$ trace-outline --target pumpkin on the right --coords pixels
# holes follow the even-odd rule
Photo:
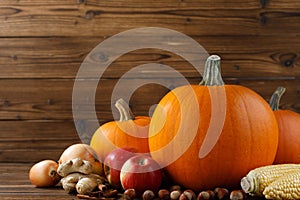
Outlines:
[[[204,71],[202,82],[198,85],[188,85],[177,87],[164,96],[155,109],[151,119],[149,130],[149,145],[151,156],[165,169],[167,177],[172,181],[185,187],[198,191],[219,187],[234,188],[239,188],[241,178],[247,174],[250,170],[260,166],[269,165],[273,163],[277,149],[278,141],[278,128],[275,116],[272,110],[268,104],[259,94],[248,88],[237,85],[224,85],[220,71],[220,56],[212,55],[207,60]]]
[[[274,112],[275,116],[277,120],[279,131],[279,137],[277,153],[275,159],[274,164],[293,163],[300,163],[300,114],[290,110],[279,109],[280,100],[286,89],[283,87],[278,87],[273,94],[271,98],[269,103]]]

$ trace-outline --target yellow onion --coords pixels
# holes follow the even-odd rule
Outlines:
[[[52,160],[44,160],[37,163],[32,166],[29,172],[29,178],[32,184],[38,187],[49,187],[54,186],[59,182],[61,178],[57,173],[58,163]]]
[[[81,158],[82,160],[86,160],[90,162],[93,166],[93,173],[100,174],[98,175],[103,175],[103,168],[102,164],[98,159],[97,155],[93,148],[86,144],[78,143],[79,144],[74,144],[65,149],[63,153],[62,153],[58,162],[61,164],[69,160],[77,158]]]

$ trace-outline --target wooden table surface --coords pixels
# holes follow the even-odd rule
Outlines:
[[[76,197],[68,194],[60,187],[50,188],[37,188],[31,184],[28,177],[28,173],[31,166],[31,164],[25,163],[27,164],[19,163],[0,163],[0,200],[18,200],[41,199],[45,200],[50,199],[60,200],[64,199],[65,200],[69,200],[76,199]]]
[[[28,175],[29,170],[32,164],[24,163],[0,163],[0,200],[36,200],[40,199],[47,200],[53,199],[54,200],[78,200],[77,196],[67,194],[60,186],[55,187],[51,188],[37,188],[31,184]],[[247,196],[247,200],[264,200],[264,198],[255,198]]]

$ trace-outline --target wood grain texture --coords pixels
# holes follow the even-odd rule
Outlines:
[[[29,176],[29,172],[30,168],[34,163],[4,163],[6,164],[0,163],[0,178],[1,182],[0,187],[0,199],[7,200],[17,200],[25,199],[23,200],[36,199],[71,199],[75,197],[70,195],[69,195],[59,186],[51,188],[37,188],[30,183]]]
[[[74,121],[44,120],[20,120],[18,121],[0,121],[0,163],[17,162],[28,162],[34,163],[46,159],[58,160],[63,150],[71,144],[73,144],[81,142],[74,126]]]
[[[114,89],[119,88],[117,98],[127,94],[130,87],[139,86],[131,95],[130,105],[135,115],[149,115],[160,98],[182,81],[179,75],[171,72],[177,71],[192,84],[197,84],[201,79],[201,74],[187,60],[172,52],[159,49],[144,48],[129,52],[116,59],[103,73],[97,87],[95,100],[89,92],[90,84],[97,84],[98,75],[88,72],[89,78],[81,81],[80,88],[84,93],[76,98],[82,103],[74,108],[82,114],[80,120],[74,122],[72,112],[72,93],[78,70],[83,62],[101,62],[112,59],[109,53],[117,50],[119,45],[114,45],[106,49],[89,54],[98,44],[123,31],[143,27],[161,27],[178,31],[189,36],[205,48],[209,54],[219,54],[222,58],[222,73],[226,83],[243,85],[257,91],[267,102],[278,85],[288,88],[281,101],[281,109],[290,109],[300,113],[300,9],[300,1],[274,0],[156,0],[152,1],[140,0],[64,0],[0,0],[0,153],[0,163],[12,162],[17,163],[31,163],[47,158],[56,160],[64,148],[73,143],[88,141],[95,129],[90,127],[93,110],[88,106],[94,102],[99,125],[117,118],[116,110],[112,108]],[[158,70],[154,68],[132,73],[132,69],[148,63],[171,66],[172,70]],[[125,45],[130,47],[140,40],[149,41],[135,36],[125,41]],[[75,124],[86,134],[83,139],[78,136]],[[8,197],[0,196],[7,199],[22,199],[10,191]],[[34,198],[36,190],[28,193],[26,198]],[[151,32],[147,32],[147,39],[157,37]],[[200,55],[195,57],[196,61],[202,62],[200,52],[195,52]],[[186,48],[182,51],[194,54],[193,49]],[[184,44],[177,42],[178,48],[182,48]],[[16,187],[24,192],[23,186]],[[167,38],[163,43],[169,45]],[[117,81],[124,75],[121,83]]]
[[[32,80],[0,80],[1,92],[2,99],[1,100],[2,108],[1,106],[2,120],[8,119],[13,120],[53,120],[57,119],[64,120],[72,120],[72,95],[73,85],[72,81],[62,80]],[[137,91],[133,91],[131,98],[133,110],[139,114],[147,114],[148,106],[158,103],[161,98],[171,89],[176,85],[182,84],[176,79],[172,79],[166,83],[165,87],[154,84],[147,84],[143,86],[139,85],[144,83],[145,79],[131,79],[123,80],[122,84],[115,85],[117,80],[106,79],[100,82],[100,86],[97,90],[95,100],[90,98],[90,94],[84,93],[90,87],[90,83],[96,81],[88,81],[80,86],[83,95],[78,97],[78,102],[82,102],[75,110],[81,111],[85,113],[84,118],[89,118],[88,116],[94,110],[86,110],[85,104],[95,103],[95,107],[102,122],[112,119],[111,111],[111,107],[118,98],[122,98],[128,91],[128,85],[135,86],[142,86]],[[299,80],[283,80],[277,79],[273,80],[229,79],[225,79],[225,82],[243,85],[252,89],[260,93],[265,98],[269,98],[276,87],[281,86],[287,87],[287,91],[282,100],[287,99],[295,104],[290,104],[289,108],[299,111],[297,99],[299,91]],[[188,83],[198,84],[201,79],[190,79]],[[117,87],[119,91],[113,100],[111,95]],[[163,80],[158,79],[146,80],[152,82],[158,82]]]
[[[30,169],[30,167],[34,164],[30,163],[0,163],[0,200],[41,200],[39,199],[47,200],[67,200],[65,199],[73,200],[80,200],[74,195],[67,194],[59,184],[57,186],[48,188],[37,188],[31,184],[28,177],[28,173]],[[264,198],[253,197],[247,196],[247,199],[252,200],[264,200]],[[112,199],[117,200],[122,198],[121,194],[117,197]],[[111,198],[107,198],[107,200],[112,200]],[[138,198],[136,199],[140,200],[143,198]]]
[[[100,63],[103,53],[109,54],[115,46],[105,52],[90,53],[99,44],[104,40],[97,37],[70,37],[66,38],[62,37],[55,37],[53,38],[0,38],[0,78],[75,78],[81,64],[87,60],[93,60]],[[266,36],[240,37],[225,36],[217,38],[213,37],[201,37],[192,38],[196,41],[210,54],[219,54],[222,58],[222,73],[224,77],[300,77],[300,65],[299,52],[300,41],[298,37],[289,37],[285,36],[281,37]],[[158,49],[140,49],[125,54],[116,59],[106,70],[102,77],[105,78],[119,78],[133,67],[148,63],[157,63],[167,65],[173,68],[189,78],[200,76],[199,72],[189,63],[183,58],[171,52]],[[175,75],[168,72],[159,74],[163,77],[174,77]],[[151,76],[156,71],[151,69],[148,73],[144,72],[144,76]],[[131,75],[132,78],[141,75],[136,73]],[[199,58],[199,63],[202,63]]]
[[[47,4],[40,1],[19,1],[12,3],[8,3],[0,9],[0,14],[4,23],[0,24],[1,31],[0,36],[81,36],[102,36],[106,37],[128,29],[140,27],[155,26],[174,29],[192,35],[266,35],[293,35],[299,31],[299,10],[295,7],[290,7],[286,8],[283,6],[269,10],[264,9],[269,5],[260,1],[255,2],[233,1],[229,4],[222,1],[205,4],[209,1],[194,1],[190,2],[180,1],[156,1],[155,3],[141,0],[129,2],[121,1],[106,1],[83,1],[83,3],[73,1],[63,4],[56,1],[51,1]]]

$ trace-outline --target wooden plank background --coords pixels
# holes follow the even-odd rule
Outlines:
[[[180,0],[63,0],[0,0],[0,7],[0,159],[0,163],[13,162],[30,163],[45,159],[57,159],[64,148],[73,143],[80,142],[72,117],[72,91],[77,72],[81,64],[91,50],[104,40],[120,32],[134,28],[147,27],[159,27],[173,29],[189,36],[201,44],[209,54],[219,54],[222,58],[222,73],[226,83],[244,85],[256,91],[268,100],[277,86],[285,86],[287,90],[281,101],[281,108],[290,109],[300,113],[300,1],[274,0]],[[199,73],[184,59],[172,53],[158,49],[140,49],[128,53],[115,60],[103,75],[97,91],[95,103],[98,119],[101,124],[113,119],[110,101],[114,86],[120,77],[134,66],[149,63],[158,63],[170,66],[182,73],[191,83],[198,83],[201,79]],[[149,84],[139,88],[133,95],[130,102],[135,115],[148,115],[150,107],[157,102],[169,89],[155,84]],[[89,128],[89,120],[90,110],[83,110],[87,117],[81,121],[82,128],[90,134],[94,131]],[[141,77],[128,77],[127,84],[138,83]],[[159,78],[174,78],[163,72]],[[123,90],[126,91],[126,83]]]

